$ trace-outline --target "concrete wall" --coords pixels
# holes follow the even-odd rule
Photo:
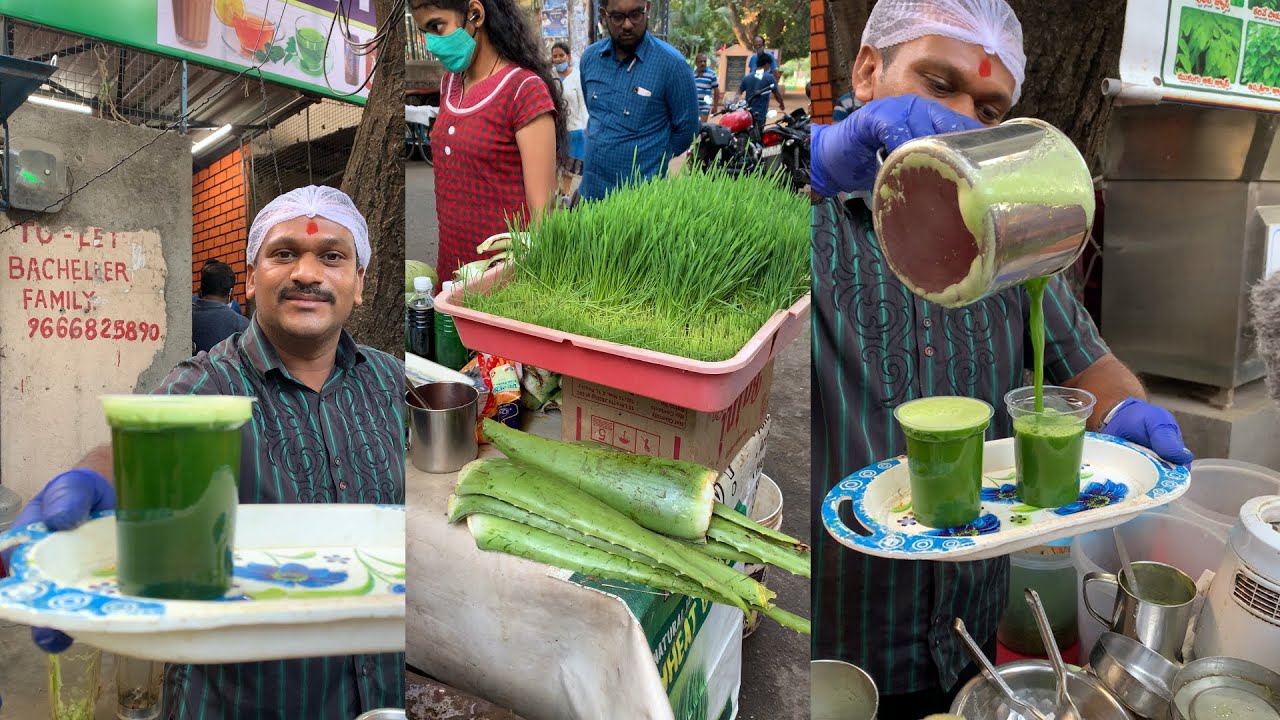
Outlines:
[[[110,173],[91,182],[56,213],[38,214],[16,210],[0,215],[0,230],[21,222],[19,227],[0,234],[0,255],[6,272],[0,287],[0,482],[29,500],[53,475],[74,465],[87,450],[110,439],[97,395],[148,391],[191,351],[190,313],[192,233],[192,173],[190,141],[174,133],[160,139]],[[157,136],[154,130],[26,105],[11,118],[12,138],[54,142],[64,153],[76,188]],[[106,338],[98,328],[108,319]]]

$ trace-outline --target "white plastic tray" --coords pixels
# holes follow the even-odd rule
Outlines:
[[[911,509],[910,480],[905,455],[866,467],[840,482],[824,499],[822,519],[829,534],[839,542],[859,552],[895,559],[978,560],[1001,556],[1034,546],[1120,524],[1135,515],[1170,502],[1186,492],[1190,482],[1190,469],[1160,459],[1148,450],[1108,435],[1087,432],[1084,447],[1080,495],[1076,502],[1061,508],[1043,509],[1025,505],[1015,496],[1016,476],[1013,438],[1007,438],[984,443],[982,505],[978,520],[958,528],[936,529],[918,524]],[[845,502],[851,503],[854,516],[871,534],[861,534],[844,525],[837,511]]]
[[[0,533],[0,549],[18,546],[11,559],[10,577],[0,580],[0,620],[54,628],[106,651],[139,658],[173,662],[224,663],[363,653],[404,652],[405,516],[404,505],[240,505],[237,512],[234,585],[226,597],[213,601],[171,601],[120,595],[115,579],[116,545],[114,515],[103,513],[71,532],[48,533],[41,523]]]

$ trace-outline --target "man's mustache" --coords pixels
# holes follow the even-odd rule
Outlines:
[[[291,287],[281,289],[278,296],[280,301],[295,300],[302,300],[326,302],[332,304],[336,300],[333,294],[318,285],[306,286],[295,285]]]

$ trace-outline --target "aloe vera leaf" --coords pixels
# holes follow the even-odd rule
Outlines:
[[[761,614],[773,620],[784,627],[800,634],[807,635],[811,635],[811,624],[810,620],[804,618],[774,606],[758,609]]]
[[[744,528],[729,522],[717,516],[713,518],[708,532],[711,539],[728,545],[738,550],[761,558],[764,562],[805,578],[811,577],[809,552],[784,547],[761,538]]]
[[[776,595],[749,577],[676,541],[640,527],[625,515],[583,491],[546,473],[516,464],[508,460],[488,459],[471,462],[461,471],[455,493],[459,495],[480,494],[492,496],[579,531],[629,548],[655,559],[723,595],[742,599],[740,608],[745,610],[747,602],[764,605]]]
[[[663,566],[655,560],[639,552],[582,533],[487,495],[451,495],[448,501],[449,522],[452,523],[474,514],[481,513],[502,518],[546,532],[628,560],[662,568],[678,575],[676,570]]]
[[[713,515],[746,529],[758,535],[780,544],[798,549],[807,550],[808,546],[796,539],[778,531],[774,530],[752,520],[747,516],[720,502],[715,502],[713,509]]]
[[[712,592],[695,582],[669,571],[643,563],[637,563],[602,550],[505,518],[477,512],[468,515],[468,527],[479,548],[486,551],[506,553],[590,576],[629,582],[726,605],[734,605],[731,599]],[[757,611],[793,631],[808,635],[810,631],[809,621],[775,607],[751,606]]]
[[[725,543],[714,540],[709,540],[704,543],[688,541],[679,541],[687,546],[703,554],[718,560],[735,563],[739,562],[755,564],[765,564],[761,559]]]
[[[706,467],[691,463],[593,448],[550,440],[515,430],[491,420],[484,420],[483,433],[494,446],[517,463],[535,468],[563,480],[620,511],[645,528],[675,538],[698,541],[705,538],[714,502],[714,488],[718,473]]]

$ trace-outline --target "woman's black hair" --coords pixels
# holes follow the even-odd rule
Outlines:
[[[540,27],[532,23],[530,11],[513,0],[477,0],[485,10],[484,18],[486,34],[500,58],[536,74],[548,88],[555,107],[554,120],[555,124],[557,153],[562,160],[566,152],[567,126],[567,107],[564,100],[559,78],[554,75],[548,55],[540,39]],[[467,20],[467,7],[470,0],[412,0],[411,8],[433,7],[458,12]]]
[[[572,55],[571,50],[567,43],[560,41],[556,41],[552,46],[552,50],[558,49],[570,56]]]

